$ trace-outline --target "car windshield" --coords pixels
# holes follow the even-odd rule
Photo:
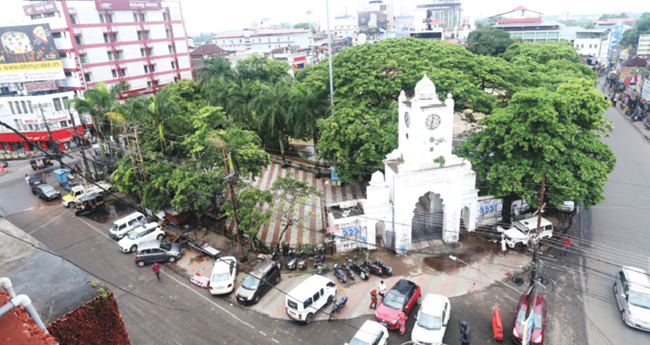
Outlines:
[[[138,232],[134,231],[132,232],[128,235],[129,240],[130,239],[136,239],[140,237],[143,233],[144,232]]]
[[[119,227],[119,225],[115,223],[113,223],[110,229],[112,231],[117,231]]]
[[[260,282],[259,279],[254,277],[255,276],[248,275],[244,280],[241,286],[246,289],[251,290],[256,290]]]
[[[403,306],[404,306],[405,296],[396,291],[392,290],[386,296],[382,303],[392,309],[398,310],[402,310]]]
[[[229,279],[229,274],[227,273],[219,273],[217,274],[213,274],[211,280],[214,282],[218,282],[225,281]]]
[[[172,244],[168,242],[164,241],[161,241],[160,247],[164,250],[166,251],[170,251],[172,247]]]
[[[630,303],[635,306],[650,309],[650,294],[646,293],[643,293],[635,291],[631,291],[630,294]]]
[[[41,187],[41,188],[44,193],[46,193],[56,192],[56,189],[51,186],[45,186]]]
[[[442,325],[442,321],[441,317],[436,317],[423,313],[421,313],[418,318],[417,325],[425,329],[430,330],[440,330]]]
[[[539,330],[542,329],[543,324],[542,322],[542,318],[541,314],[535,313],[533,318],[534,328],[535,330]],[[522,325],[522,327],[526,319],[526,309],[521,309],[518,314],[517,317],[516,323]]]
[[[353,338],[349,345],[370,345],[369,343],[362,341],[356,338]]]

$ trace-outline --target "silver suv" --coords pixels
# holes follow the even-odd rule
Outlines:
[[[139,247],[135,257],[135,262],[138,266],[142,267],[149,263],[162,262],[168,262],[173,263],[182,257],[183,252],[179,244],[160,240],[154,240],[156,241],[143,242]]]
[[[623,267],[616,275],[614,286],[614,292],[622,318],[623,322],[631,327],[646,331],[650,331],[650,278],[647,272],[641,269],[633,267]]]

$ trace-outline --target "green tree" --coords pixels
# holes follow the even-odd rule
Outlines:
[[[291,113],[292,132],[292,137],[296,139],[309,140],[313,140],[315,155],[316,166],[318,166],[318,143],[320,136],[317,121],[331,115],[329,101],[326,96],[316,94],[309,89],[302,85],[297,85],[293,91],[291,98],[291,104],[292,108]]]
[[[305,203],[307,198],[314,197],[321,197],[322,193],[319,192],[316,187],[305,181],[300,181],[296,178],[288,177],[279,177],[273,184],[271,190],[277,193],[276,200],[276,209],[286,224],[282,231],[279,233],[278,240],[280,243],[285,233],[290,226],[302,224],[303,220],[299,217],[299,211],[300,207],[295,207]]]
[[[500,29],[497,29],[491,26],[487,26],[480,29],[470,32],[467,41],[467,49],[475,54],[495,56],[499,56],[503,54],[509,46],[515,42],[514,40],[510,38],[510,33]]]
[[[585,29],[591,30],[589,29],[594,29],[596,28],[594,23],[593,21],[589,21],[587,22],[581,26]]]
[[[235,202],[236,211],[238,216],[237,223],[239,230],[249,237],[252,245],[261,227],[271,217],[273,194],[269,191],[260,190],[254,187],[249,187],[240,191]],[[227,215],[230,219],[234,219],[234,212],[232,203],[229,198],[224,205],[224,209]],[[269,209],[263,212],[263,205],[269,204]]]
[[[172,88],[165,87],[158,92],[152,99],[148,107],[148,119],[156,126],[159,131],[161,147],[163,152],[165,151],[165,140],[164,136],[163,125],[167,125],[168,128],[172,128],[176,132],[181,132],[177,129],[184,125],[184,121],[178,114],[180,113],[180,109],[177,103],[172,100]]]
[[[286,166],[285,151],[285,145],[288,141],[289,130],[291,129],[291,96],[292,90],[289,84],[284,82],[280,82],[273,85],[262,85],[258,94],[257,98],[253,101],[253,105],[257,112],[258,120],[258,133],[263,133],[263,139],[270,140],[274,138],[279,144],[283,162]]]
[[[204,65],[196,71],[196,75],[197,79],[202,85],[206,85],[210,83],[214,77],[222,77],[227,80],[230,80],[234,78],[231,69],[230,61],[222,57],[216,57],[213,59],[202,59],[200,64]]]
[[[616,159],[610,147],[600,140],[611,126],[602,114],[609,106],[600,93],[594,89],[592,80],[575,79],[559,85],[555,92],[544,88],[533,88],[520,91],[516,94],[505,109],[500,109],[479,121],[481,129],[472,134],[457,152],[471,161],[478,175],[486,184],[481,190],[482,195],[520,196],[535,205],[544,168],[546,171],[547,200],[552,204],[558,205],[568,200],[585,203],[587,208],[603,201],[604,184],[615,165]]]
[[[635,47],[638,46],[639,36],[643,34],[650,34],[650,12],[645,12],[635,23],[631,29],[624,31],[620,43],[623,47],[627,47],[631,45]]]
[[[294,25],[293,28],[296,29],[311,29],[312,31],[312,33],[316,33],[316,30],[314,26],[309,24],[310,23],[303,22],[305,23],[299,23]]]
[[[266,56],[255,55],[243,60],[239,60],[236,65],[236,76],[246,82],[255,80],[266,83],[276,83],[289,77],[290,66],[285,62],[270,59]]]
[[[260,83],[256,80],[245,82],[242,78],[230,84],[228,96],[228,114],[237,125],[248,130],[257,130],[258,128],[255,108],[253,103],[260,91]]]

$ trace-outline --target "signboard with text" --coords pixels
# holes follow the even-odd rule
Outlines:
[[[50,90],[54,90],[58,89],[58,88],[55,81],[46,81],[42,82],[39,82],[25,83],[25,88],[26,86],[27,91],[39,91]]]
[[[101,10],[157,10],[162,9],[161,0],[95,0],[96,9]]]
[[[415,31],[414,26],[415,16],[395,16],[395,37],[409,37],[411,31]]]
[[[0,83],[52,80],[65,79],[63,68],[58,51],[53,40],[49,24],[29,25],[0,27]]]
[[[360,33],[379,33],[381,28],[382,29],[386,30],[388,26],[388,22],[387,15],[385,11],[369,11],[365,12],[360,12],[359,15],[358,27]]]
[[[47,1],[45,2],[40,2],[35,4],[27,5],[23,6],[25,14],[28,16],[54,12],[58,11],[56,6],[55,1]]]

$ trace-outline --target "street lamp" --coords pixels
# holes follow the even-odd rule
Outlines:
[[[314,63],[314,42],[312,28],[310,18],[310,14],[314,13],[310,10],[309,9],[306,13],[308,16],[308,27],[309,33],[311,40],[311,64],[313,67]]]

